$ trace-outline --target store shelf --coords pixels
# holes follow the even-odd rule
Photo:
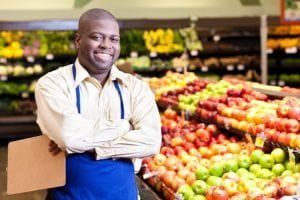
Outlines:
[[[9,117],[0,117],[0,139],[16,139],[29,137],[38,135],[42,134],[37,124],[36,123],[36,117],[34,116],[13,116]]]
[[[283,98],[287,96],[295,97],[300,98],[300,94],[295,94],[284,92],[280,92],[268,90],[254,87],[251,88],[258,92],[260,92],[269,96]]]

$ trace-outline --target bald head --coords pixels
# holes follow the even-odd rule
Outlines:
[[[92,9],[88,10],[82,14],[79,20],[79,22],[78,31],[81,32],[85,27],[85,23],[89,21],[100,20],[107,20],[116,21],[114,22],[118,23],[116,18],[108,11],[103,9],[97,8]]]

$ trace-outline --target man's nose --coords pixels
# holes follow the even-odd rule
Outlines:
[[[109,39],[110,38],[104,38],[100,43],[100,47],[103,48],[111,48],[111,43]]]

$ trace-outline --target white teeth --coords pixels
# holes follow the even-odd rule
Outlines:
[[[103,53],[97,53],[96,56],[101,59],[104,60],[109,60],[111,57],[111,55]]]

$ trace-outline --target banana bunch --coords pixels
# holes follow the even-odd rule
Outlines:
[[[21,31],[14,32],[10,31],[2,31],[0,34],[0,57],[11,58],[19,58],[23,56],[23,50],[21,46],[20,39],[22,38],[23,34],[23,32]]]
[[[299,39],[297,38],[285,38],[287,39],[282,39],[279,41],[281,49],[282,48],[297,47],[299,43]]]
[[[187,28],[179,29],[179,32],[184,39],[187,50],[191,51],[196,50],[203,50],[203,47],[201,42],[198,38],[197,32],[196,32],[195,28],[191,27],[189,27]]]
[[[150,52],[163,53],[183,52],[183,45],[175,42],[176,36],[177,33],[170,29],[162,30],[164,29],[159,29],[155,30],[145,31],[143,35],[146,47]]]

